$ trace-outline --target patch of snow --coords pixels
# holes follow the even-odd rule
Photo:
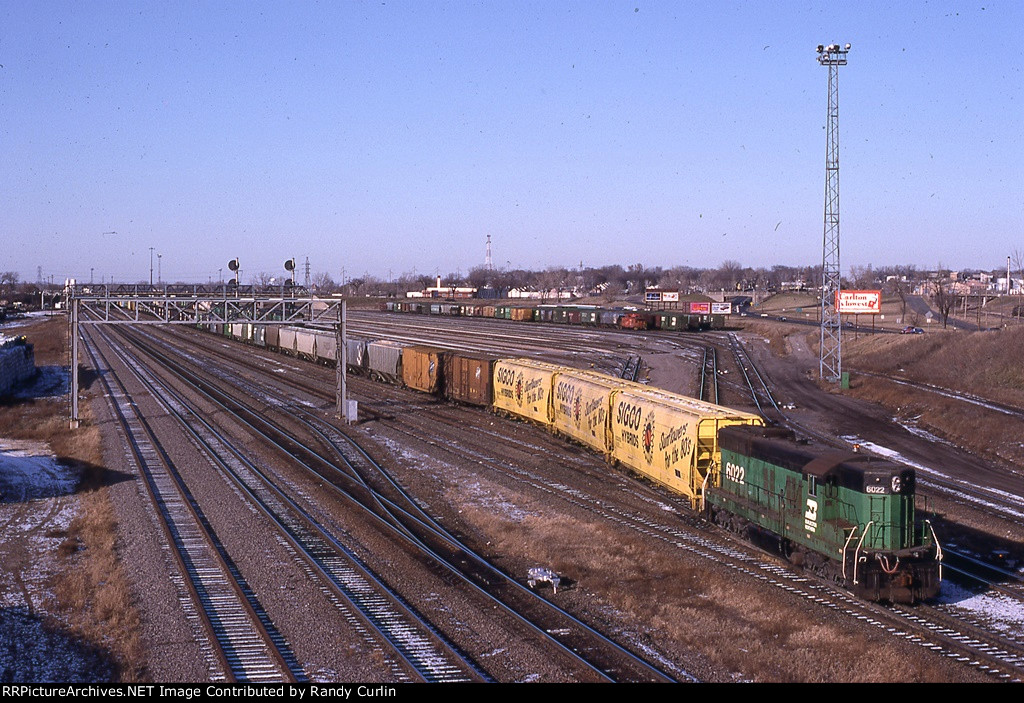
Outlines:
[[[1024,612],[1019,601],[998,593],[989,592],[977,593],[965,589],[947,580],[942,582],[938,601],[951,610],[963,610],[983,619],[996,630],[1008,634],[1017,634],[1024,631]]]
[[[70,494],[74,492],[78,482],[77,472],[70,468],[59,463],[43,443],[17,440],[0,439],[0,488],[4,501],[23,501]]]
[[[18,399],[41,398],[48,398],[66,396],[70,391],[70,377],[68,367],[49,365],[36,368],[38,372],[34,379],[25,383],[13,396]]]
[[[55,596],[50,585],[59,567],[53,557],[66,535],[77,508],[77,501],[66,498],[77,488],[78,476],[75,470],[58,462],[43,443],[0,439],[0,489],[4,493],[0,505],[0,521],[5,527],[0,533],[0,549],[7,557],[0,568],[0,640],[6,644],[0,647],[0,680],[6,683],[87,682],[109,678],[113,674],[96,661],[96,652],[79,638],[69,633],[57,619],[51,616]]]
[[[950,447],[957,448],[955,444],[939,437],[919,427],[914,424],[915,419],[905,422],[901,421],[897,418],[894,418],[894,421],[915,436],[922,438],[934,443],[943,444]]]
[[[461,482],[461,487],[465,493],[466,500],[480,507],[491,514],[504,516],[518,523],[524,521],[527,517],[540,515],[538,513],[525,509],[493,491],[482,487],[479,481]]]

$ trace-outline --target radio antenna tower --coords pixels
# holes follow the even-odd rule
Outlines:
[[[486,270],[491,271],[493,270],[492,258],[491,245],[491,235],[487,234],[486,249],[485,266]]]
[[[818,63],[828,68],[828,102],[825,191],[821,307],[820,377],[833,383],[841,381],[841,318],[838,311],[839,293],[841,285],[840,270],[839,184],[839,126],[838,67],[846,64],[850,43],[843,48],[838,44],[817,45]]]

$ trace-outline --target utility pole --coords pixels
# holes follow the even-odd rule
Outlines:
[[[846,64],[850,43],[843,48],[838,44],[817,45],[818,63],[828,68],[828,100],[824,220],[821,303],[820,360],[820,378],[835,383],[840,382],[842,377],[841,360],[841,319],[838,308],[841,283],[840,262],[839,191],[839,132],[838,67]]]
[[[150,285],[152,288],[153,282],[153,274],[154,270],[153,261],[153,257],[154,247],[149,247],[150,255]]]

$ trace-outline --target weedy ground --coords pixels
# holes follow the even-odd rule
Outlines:
[[[70,431],[67,396],[22,399],[9,398],[0,403],[0,437],[46,443],[60,462],[75,469],[80,477],[76,494],[77,510],[54,555],[58,565],[51,588],[56,595],[59,612],[48,614],[74,637],[95,645],[94,656],[106,659],[96,662],[96,671],[109,671],[120,681],[135,681],[144,676],[144,657],[139,644],[139,617],[117,552],[115,512],[106,489],[108,475],[104,464],[100,428],[93,422],[90,406],[83,400],[80,406],[82,426]],[[67,322],[63,316],[44,318],[18,329],[34,346],[37,367],[67,365]]]

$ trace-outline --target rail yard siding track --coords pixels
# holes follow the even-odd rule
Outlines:
[[[174,546],[173,555],[184,577],[184,584],[198,608],[198,616],[204,628],[216,644],[214,655],[219,665],[212,680],[263,682],[286,680],[305,681],[305,674],[219,542],[212,533],[200,509],[180,478],[149,425],[120,382],[108,383],[108,374],[100,373],[132,449],[134,461],[143,476],[169,542]],[[111,370],[98,350],[91,342],[87,348],[98,369]],[[146,375],[133,359],[120,357],[140,379]]]
[[[345,449],[353,440],[347,436],[341,445],[330,439],[350,470],[342,473],[359,481],[361,487],[372,492],[371,498],[354,498],[356,492],[337,485],[328,472],[340,470],[333,463],[307,448],[299,448],[299,440],[279,429],[269,420],[231,400],[197,378],[205,395],[251,426],[254,432],[283,447],[289,446],[289,454],[322,479],[324,488],[343,492],[372,511],[371,503],[385,510],[381,517],[397,526],[400,541],[407,535],[425,551],[429,558],[443,566],[535,632],[549,647],[554,646],[590,674],[602,680],[667,681],[673,679],[618,644],[549,602],[490,565],[486,560],[453,537],[416,507],[414,500],[402,493],[402,505],[396,505],[369,487],[361,478],[365,472],[385,476],[384,468],[370,462],[367,453],[356,445],[351,449]],[[222,380],[239,386],[245,396],[262,397],[263,391],[248,387],[231,373]],[[339,437],[336,429],[321,427],[319,431]],[[294,409],[295,416],[300,420],[309,413]],[[162,362],[171,367],[177,364]]]
[[[210,425],[179,401],[173,409],[199,441],[218,457],[223,468],[264,514],[272,520],[299,555],[309,561],[314,571],[327,581],[378,637],[389,644],[419,680],[427,682],[462,682],[488,680],[473,665],[454,653],[457,649],[445,640],[429,623],[413,613],[397,594],[372,573],[352,552],[335,539],[308,514],[273,485],[270,479],[232,447]],[[181,368],[156,354],[156,358],[176,375],[195,387],[216,402],[220,402],[198,383]],[[402,672],[395,670],[399,680],[410,680]]]

